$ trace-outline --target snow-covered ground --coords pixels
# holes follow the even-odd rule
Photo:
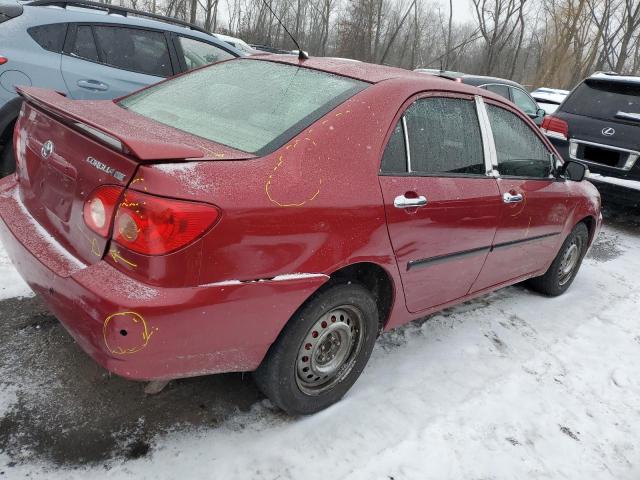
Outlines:
[[[5,478],[90,479],[152,478],[157,479],[348,479],[352,480],[457,479],[640,479],[640,234],[606,227],[570,290],[560,298],[547,299],[516,285],[382,335],[362,377],[340,403],[310,418],[289,418],[273,408],[267,400],[258,401],[247,411],[237,410],[217,425],[170,429],[152,439],[149,454],[134,460],[114,458],[104,463],[57,466],[26,451],[16,465],[0,444],[0,468]],[[9,367],[0,358],[0,429],[7,428],[2,416],[22,400],[18,381],[7,381]],[[4,261],[0,288],[25,293]],[[10,359],[19,361],[21,352],[14,352]]]
[[[4,300],[9,298],[18,297],[32,296],[33,293],[26,283],[22,279],[13,266],[4,249],[0,243],[0,300]]]

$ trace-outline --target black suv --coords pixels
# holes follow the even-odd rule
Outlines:
[[[565,159],[577,160],[588,165],[591,172],[590,180],[640,191],[640,100],[640,77],[624,76],[613,73],[596,73],[579,84],[570,94],[552,116],[546,116],[541,127],[545,133]]]

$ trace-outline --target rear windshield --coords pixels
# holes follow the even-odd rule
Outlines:
[[[120,106],[167,125],[242,151],[263,155],[276,149],[332,109],[368,85],[364,82],[305,68],[271,62],[239,59],[216,64],[147,89],[121,100]]]
[[[587,80],[578,86],[566,100],[562,107],[564,112],[608,120],[624,120],[634,116],[640,115],[640,85],[634,85],[611,81]]]

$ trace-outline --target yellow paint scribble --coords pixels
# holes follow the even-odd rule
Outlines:
[[[269,200],[273,203],[281,207],[300,207],[313,200],[319,195],[322,184],[322,178],[319,178],[317,189],[313,195],[307,199],[297,203],[284,203],[279,201],[273,197],[270,191],[274,173],[284,164],[284,156],[280,155],[277,160],[276,164],[273,169],[272,173],[269,175],[265,184],[265,192]],[[287,148],[291,147],[295,148],[299,141],[298,139],[294,144],[287,146]],[[314,146],[316,145],[314,141],[309,138],[305,138],[305,140],[312,142]]]
[[[103,323],[103,336],[106,347],[111,353],[121,355],[132,354],[138,352],[146,347],[152,334],[159,330],[157,328],[152,331],[148,328],[147,324],[142,315],[131,311],[119,312],[108,316]],[[130,316],[135,324],[139,323],[143,326],[142,338],[142,344],[126,349],[121,347],[113,348],[109,345],[107,338],[107,333],[109,324],[114,318],[121,316]]]
[[[98,239],[94,237],[90,237],[80,226],[81,225],[77,225],[77,227],[80,232],[90,245],[91,250],[92,254],[93,254],[98,257],[102,257],[102,253],[100,249],[98,247]]]
[[[137,264],[134,263],[128,260],[121,256],[120,252],[115,248],[111,248],[109,252],[109,254],[116,263],[120,262],[119,261],[124,263],[132,268],[137,268]]]
[[[142,177],[137,177],[131,181],[131,185],[133,185],[137,183],[144,183],[145,179]],[[147,187],[144,185],[142,186],[144,191],[148,191]]]

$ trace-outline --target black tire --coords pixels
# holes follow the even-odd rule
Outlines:
[[[339,401],[355,382],[368,362],[376,340],[379,326],[379,318],[376,303],[371,293],[360,284],[338,284],[321,291],[312,297],[294,314],[270,349],[254,376],[258,387],[273,403],[290,415],[305,415],[317,412]],[[336,358],[345,358],[330,376],[323,377],[318,369],[337,366]],[[347,347],[350,353],[343,353]],[[334,337],[340,337],[336,342]]]
[[[576,225],[573,230],[567,237],[550,267],[544,275],[530,279],[526,284],[534,290],[549,296],[556,296],[560,295],[566,291],[572,283],[580,267],[588,246],[589,233],[585,224],[581,222]],[[575,253],[575,263],[567,264],[568,256],[572,257]],[[575,249],[574,253],[571,252]]]
[[[15,161],[12,142],[10,141],[2,146],[0,152],[0,178],[3,178],[15,172]]]

